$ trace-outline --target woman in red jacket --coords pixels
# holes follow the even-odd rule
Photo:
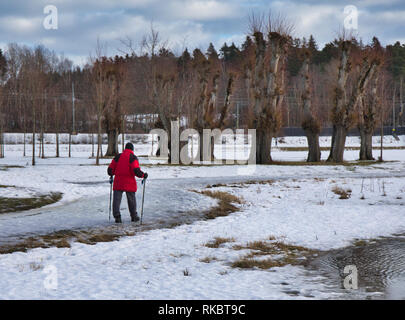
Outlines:
[[[137,190],[137,185],[135,177],[147,179],[148,174],[141,171],[138,159],[133,153],[134,147],[130,142],[126,144],[124,152],[114,157],[107,170],[107,171],[110,176],[115,176],[113,187],[114,192],[113,197],[113,214],[116,223],[121,223],[120,206],[123,192],[126,192],[127,200],[132,222],[137,222],[139,219],[136,209],[136,200],[135,193]]]

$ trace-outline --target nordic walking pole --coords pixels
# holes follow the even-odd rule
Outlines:
[[[111,219],[111,208],[112,192],[113,180],[113,176],[110,176],[109,183],[110,181],[110,194],[109,209],[109,222]]]
[[[140,225],[142,225],[143,218],[144,204],[145,187],[146,185],[146,179],[144,178],[142,182],[143,186],[142,200],[141,213]]]

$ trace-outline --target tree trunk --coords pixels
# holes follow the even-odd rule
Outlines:
[[[41,139],[42,137],[42,158],[44,159],[45,158],[44,149],[44,132],[42,129]]]
[[[3,136],[4,138],[3,129],[1,123],[0,124],[0,158],[4,158],[4,140]],[[0,120],[1,122],[1,118]]]
[[[307,162],[320,162],[321,158],[321,154],[319,142],[319,134],[318,132],[314,132],[310,130],[305,131],[308,143],[308,153]]]
[[[27,130],[26,125],[26,121],[25,110],[24,108],[23,117],[23,125],[24,129],[23,136],[23,157],[27,156],[26,155],[26,132]]]
[[[39,144],[38,158],[41,158],[42,144],[42,134],[40,131],[39,136],[39,140],[40,146]]]
[[[41,110],[40,127],[41,133],[40,137],[41,141],[40,148],[40,156],[43,160],[45,158],[44,151],[44,140],[45,122],[45,104],[46,103],[42,102]],[[45,100],[43,101],[46,101],[46,92],[45,95]]]
[[[24,127],[23,142],[23,157],[27,156],[26,155],[26,128]]]
[[[102,150],[101,143],[102,145],[101,127],[101,116],[102,115],[98,114],[98,126],[97,143],[97,152],[96,161],[96,165],[99,165],[99,161],[100,157],[102,154]]]
[[[118,150],[118,137],[119,133],[118,129],[112,129],[107,132],[108,136],[108,146],[107,151],[105,155],[106,157],[109,156],[115,156],[119,153]]]
[[[347,130],[344,126],[338,125],[334,125],[333,128],[332,140],[332,144],[330,152],[330,154],[327,161],[330,162],[343,162],[343,158],[346,139],[347,134]]]
[[[269,131],[261,130],[257,130],[256,133],[256,163],[259,164],[269,164],[272,162],[271,153],[271,145],[273,136]]]
[[[69,143],[68,150],[68,156],[70,159],[71,155],[71,147],[72,135],[73,134],[69,133],[69,138],[68,145]]]
[[[125,145],[125,118],[123,115],[122,120],[122,126],[121,130],[122,134],[121,137],[122,135],[122,152],[124,151]]]
[[[383,143],[384,133],[383,129],[384,125],[383,118],[384,120],[384,109],[382,109],[381,121],[380,136],[380,154],[379,161],[382,162],[383,160]]]
[[[32,142],[32,165],[35,166],[35,145],[36,123],[36,116],[35,107],[33,107],[33,125]]]
[[[91,140],[92,148],[92,152],[91,157],[94,158],[94,135],[92,131],[91,136]]]
[[[59,121],[58,116],[57,101],[55,98],[55,118],[56,136],[56,157],[58,158],[60,157],[59,146]]]
[[[359,127],[360,133],[361,142],[360,151],[360,160],[376,160],[373,158],[372,151],[372,132],[367,130],[364,126],[360,126],[362,127]]]
[[[60,157],[59,144],[59,134],[57,130],[56,137],[56,157],[58,158]]]

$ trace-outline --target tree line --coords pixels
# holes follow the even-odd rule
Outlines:
[[[249,21],[249,32],[241,46],[224,44],[218,52],[212,43],[205,52],[197,47],[191,51],[186,48],[179,56],[173,53],[154,28],[144,37],[138,50],[133,50],[131,41],[125,42],[127,52],[121,56],[107,57],[103,52],[102,45],[98,42],[95,53],[83,67],[74,67],[72,61],[42,46],[30,47],[13,43],[8,45],[4,52],[0,50],[0,145],[4,145],[3,140],[4,132],[22,132],[33,136],[32,164],[35,164],[35,136],[39,134],[40,147],[38,155],[44,157],[44,132],[56,133],[57,150],[55,156],[59,156],[59,133],[67,132],[71,135],[79,131],[92,133],[97,139],[96,163],[102,156],[112,156],[118,153],[118,136],[127,132],[144,132],[154,128],[164,128],[170,137],[171,121],[178,121],[187,128],[193,128],[202,135],[202,129],[246,128],[256,129],[256,161],[260,164],[271,163],[271,140],[279,134],[282,126],[300,126],[305,131],[309,148],[307,162],[320,162],[319,134],[322,128],[332,126],[333,132],[328,162],[342,162],[346,138],[349,130],[355,128],[359,129],[361,141],[360,160],[373,160],[371,137],[376,130],[388,120],[394,127],[403,124],[403,79],[405,75],[405,44],[397,43],[383,47],[376,36],[367,44],[343,32],[320,50],[313,36],[301,39],[291,37],[292,27],[283,19],[252,14]],[[103,155],[101,133],[108,133],[108,148]],[[149,115],[142,121],[134,125],[134,115]],[[0,156],[5,156],[2,147]]]

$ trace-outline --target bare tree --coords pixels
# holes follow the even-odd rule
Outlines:
[[[3,94],[4,88],[3,83],[5,76],[6,78],[7,66],[7,61],[1,49],[0,50],[0,158],[4,158],[4,132],[3,125],[4,127],[3,120],[2,108],[3,102]]]
[[[365,54],[365,51],[361,52],[361,59],[357,62],[355,58],[353,39],[347,40],[342,37],[339,41],[339,48],[340,54],[337,80],[334,93],[332,113],[333,133],[330,154],[328,158],[328,162],[343,162],[343,157],[347,132],[354,124],[356,108],[360,99],[364,93],[366,87],[368,83],[374,76],[380,61],[374,57],[370,58]],[[353,77],[352,81],[348,84],[349,75]],[[352,83],[352,88],[350,93],[348,85]]]
[[[199,132],[200,138],[199,150],[198,154],[199,160],[212,160],[214,154],[215,136],[210,136],[210,153],[211,159],[203,159],[204,153],[202,139],[204,129],[223,129],[227,123],[228,117],[230,113],[231,105],[231,98],[234,87],[234,73],[228,72],[224,63],[215,56],[205,57],[199,49],[195,49],[193,55],[193,62],[192,66],[196,76],[194,78],[196,91],[194,101],[192,105],[195,111],[192,115],[191,122],[196,130]],[[224,100],[220,103],[218,97],[222,86]],[[219,85],[224,82],[224,86]]]
[[[121,105],[122,100],[121,89],[125,74],[125,62],[123,58],[116,56],[114,60],[107,60],[103,61],[104,77],[106,94],[104,102],[104,125],[106,129],[108,137],[108,147],[105,156],[114,156],[118,154],[118,137],[122,127],[122,119],[123,117]]]
[[[371,85],[365,93],[360,96],[359,101],[359,108],[358,127],[360,134],[361,143],[359,156],[360,160],[374,160],[372,153],[372,137],[377,125],[377,119],[379,111],[382,108],[379,89],[380,71],[382,65],[382,61],[384,53],[380,44],[377,38],[373,38],[373,43],[367,51],[367,55],[372,57],[378,61],[377,69],[374,78],[370,81]]]
[[[292,25],[287,22],[283,17],[269,14],[267,23],[264,16],[258,16],[252,15],[250,19],[250,33],[254,40],[254,52],[252,51],[245,69],[245,75],[247,83],[247,87],[249,88],[251,124],[256,130],[256,160],[258,164],[272,163],[271,152],[271,145],[272,139],[281,127],[281,110],[283,103],[285,88],[285,70],[288,46],[292,29]]]
[[[91,70],[92,76],[92,82],[94,86],[94,99],[96,105],[97,129],[97,146],[96,161],[96,165],[100,164],[99,160],[102,155],[102,123],[104,111],[104,106],[103,104],[105,92],[104,87],[104,72],[102,62],[104,55],[104,48],[99,39],[97,39],[97,43],[96,47],[95,58],[90,57],[90,61],[92,61],[92,66]]]
[[[305,50],[305,58],[301,74],[302,79],[304,86],[303,92],[301,96],[302,102],[303,115],[302,128],[304,129],[308,142],[308,153],[307,162],[319,162],[321,158],[321,154],[319,142],[320,126],[319,120],[316,118],[312,103],[312,95],[310,73],[310,54],[308,50]]]

